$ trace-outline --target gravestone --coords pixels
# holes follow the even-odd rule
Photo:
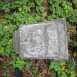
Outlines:
[[[13,33],[14,47],[15,50],[17,54],[19,54],[20,57],[24,59],[48,59],[63,60],[61,59],[66,60],[68,60],[68,47],[66,33],[67,33],[66,26],[66,22],[64,18],[59,18],[61,19],[53,19],[52,21],[48,21],[44,23],[30,24],[26,25],[22,25]]]

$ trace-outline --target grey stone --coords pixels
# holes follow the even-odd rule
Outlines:
[[[48,21],[44,23],[31,24],[25,25],[21,25],[18,29],[18,30],[13,33],[14,47],[15,50],[17,54],[19,54],[21,58],[26,59],[48,59],[63,60],[61,59],[66,60],[68,60],[68,46],[66,32],[67,34],[66,26],[66,22],[64,18],[59,18],[61,19],[55,19],[51,21]]]

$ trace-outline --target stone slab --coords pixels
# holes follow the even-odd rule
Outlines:
[[[61,59],[66,60],[68,60],[68,46],[66,32],[67,34],[66,26],[66,22],[64,18],[59,18],[61,19],[55,19],[51,21],[48,21],[44,23],[31,24],[25,25],[21,25],[18,29],[18,30],[13,33],[14,47],[15,50],[17,54],[19,54],[21,58],[26,59],[48,59],[63,60]]]

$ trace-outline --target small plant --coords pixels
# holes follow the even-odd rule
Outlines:
[[[32,69],[35,76],[38,72],[38,67],[32,67]]]
[[[75,65],[75,61],[69,60],[68,62],[64,61],[57,62],[57,61],[52,60],[50,65],[49,66],[49,70],[53,71],[53,72],[52,76],[55,77],[58,75],[58,77],[77,77],[75,75],[74,68],[76,64]],[[53,74],[54,74],[54,75],[53,76]]]

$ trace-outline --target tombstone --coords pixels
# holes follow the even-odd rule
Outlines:
[[[31,24],[25,25],[21,25],[13,34],[14,48],[17,54],[19,54],[20,57],[24,59],[48,59],[63,60],[61,59],[66,60],[68,60],[68,46],[66,32],[67,34],[66,26],[66,22],[64,18],[59,18],[61,19],[53,19],[52,21],[48,21],[44,23]]]

